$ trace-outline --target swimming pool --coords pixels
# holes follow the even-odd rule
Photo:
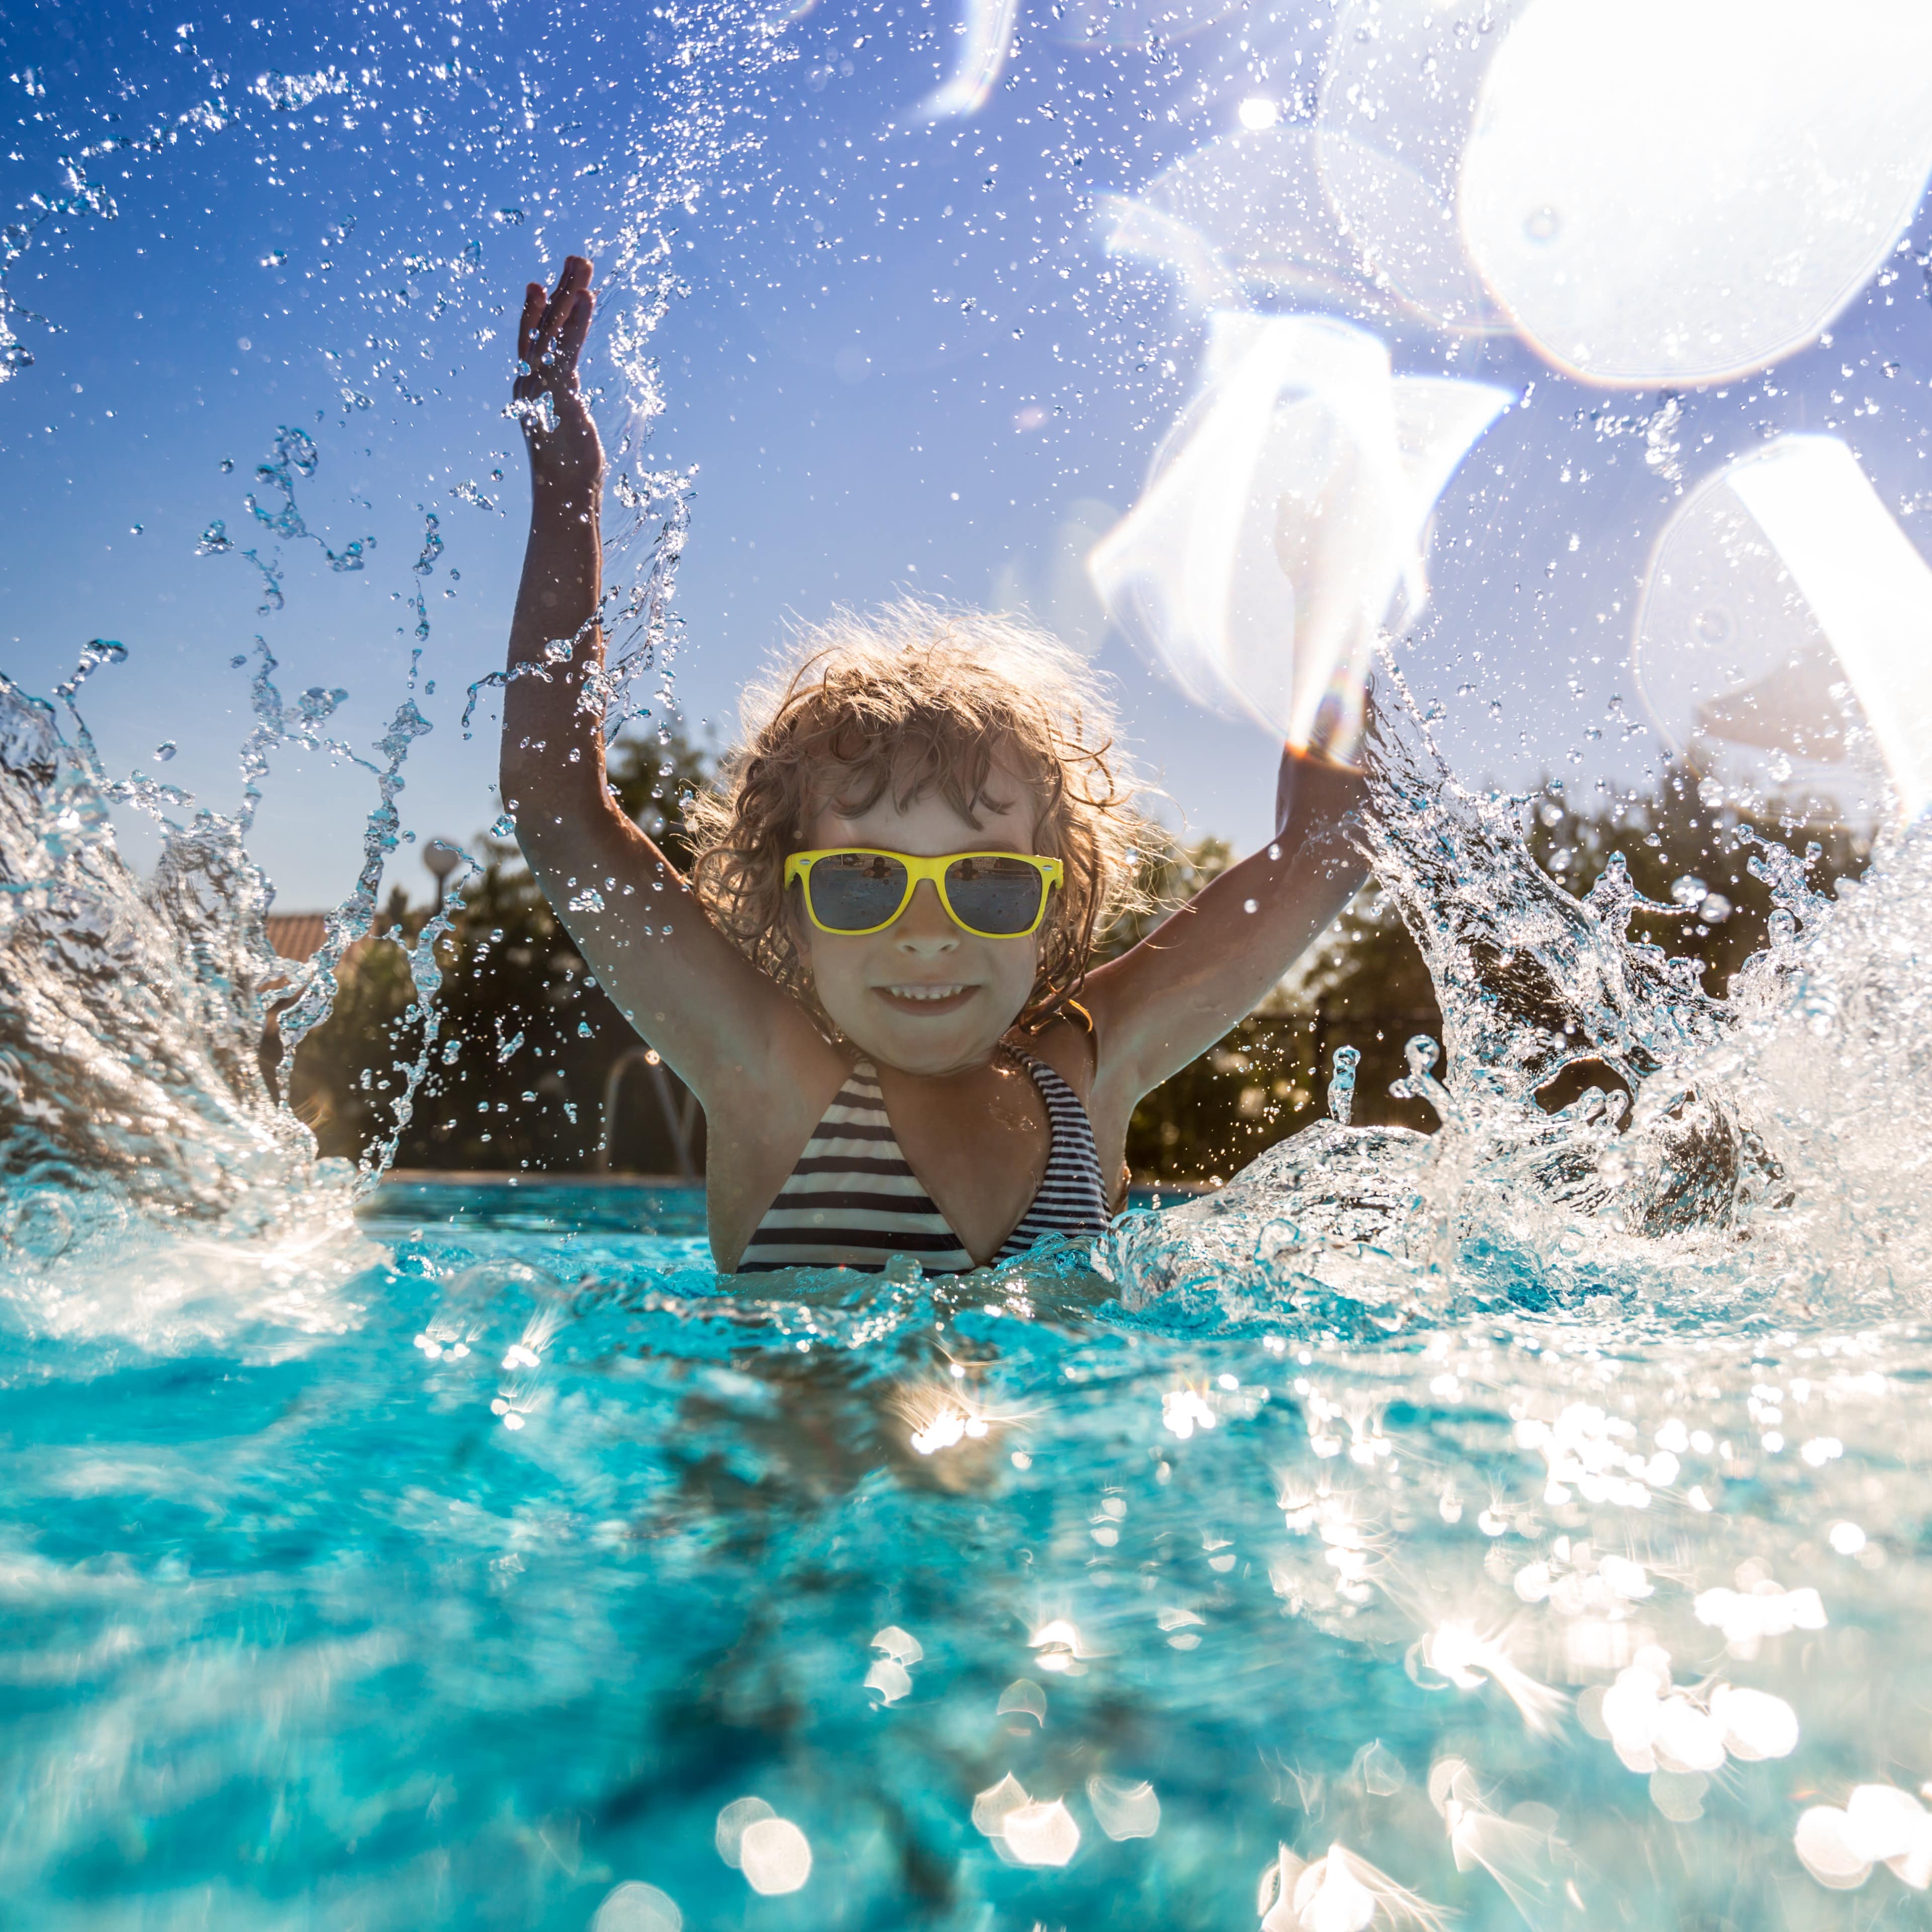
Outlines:
[[[598,1216],[571,1196],[506,1208],[506,1189],[399,1187],[281,1249],[230,1247],[218,1286],[188,1246],[122,1258],[118,1334],[98,1281],[13,1276],[6,1502],[5,1882],[14,1922],[38,1927],[660,1926],[811,1926],[1252,1925],[1281,1850],[1354,1856],[1288,1874],[1345,1925],[1409,1910],[1376,1874],[1474,1926],[1838,1924],[1851,1902],[1804,1876],[1792,1834],[1816,1794],[1930,1772],[1912,1606],[1923,1600],[1924,1334],[1916,1324],[1811,1319],[1730,1294],[1671,1313],[1615,1283],[1491,1274],[1433,1312],[1417,1304],[1408,1269],[1331,1227],[1284,1262],[1282,1217],[1250,1218],[1241,1184],[1162,1219],[1141,1210],[1099,1259],[1076,1251],[964,1279],[719,1282],[702,1261],[692,1192],[666,1190]],[[1352,1160],[1396,1166],[1413,1149],[1322,1129],[1329,1196]],[[1235,1228],[1257,1256],[1239,1291],[1211,1256]],[[1754,1709],[1719,1683],[1785,1700]]]

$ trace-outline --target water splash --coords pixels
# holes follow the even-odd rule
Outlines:
[[[85,676],[124,655],[118,646],[92,646],[61,694],[74,730],[64,736],[56,708],[0,679],[0,1025],[5,1104],[0,1114],[9,1196],[16,1203],[48,1186],[62,1190],[76,1240],[94,1224],[112,1233],[134,1211],[162,1220],[272,1217],[291,1176],[310,1164],[313,1144],[271,1095],[258,1058],[269,986],[280,972],[262,927],[270,889],[242,843],[246,820],[201,810],[184,826],[166,815],[193,802],[176,788],[142,779],[107,782],[73,700]],[[122,802],[154,814],[166,836],[153,879],[144,886],[119,857],[108,806]]]
[[[80,146],[62,155],[56,165],[60,184],[52,191],[34,193],[25,202],[26,218],[0,226],[0,384],[34,366],[35,357],[13,328],[15,318],[31,321],[54,333],[60,331],[60,323],[26,307],[10,290],[13,273],[43,230],[64,223],[116,220],[119,208],[104,182],[94,177],[107,160],[158,156],[184,137],[194,140],[223,130],[235,116],[225,94],[226,78],[199,62],[210,87],[208,94],[172,119],[155,122],[136,134],[119,130],[94,144]],[[46,92],[29,68],[24,80],[29,98]]]
[[[1606,1296],[1635,1310],[1748,1294],[1770,1317],[1828,1288],[1834,1304],[1909,1310],[1925,1244],[1912,1202],[1932,1123],[1928,997],[1914,977],[1924,946],[1921,878],[1932,865],[1932,839],[1916,826],[1880,840],[1868,877],[1826,899],[1807,881],[1815,845],[1801,856],[1747,826],[1738,834],[1774,902],[1768,941],[1720,994],[1705,988],[1696,958],[1668,952],[1634,923],[1681,920],[1686,908],[1643,899],[1614,853],[1586,893],[1575,897],[1536,864],[1528,847],[1525,798],[1469,790],[1451,778],[1415,712],[1400,703],[1386,710],[1372,746],[1376,782],[1358,834],[1378,881],[1421,950],[1444,1016],[1444,1040],[1412,1040],[1396,1094],[1426,1101],[1441,1124],[1432,1136],[1348,1126],[1355,1063],[1337,1055],[1328,1120],[1272,1150],[1216,1195],[1160,1217],[1130,1216],[1102,1250],[1102,1263],[1130,1307],[1196,1304],[1210,1292],[1216,1313],[1268,1310],[1282,1297],[1364,1294],[1403,1322],[1469,1296],[1563,1306]],[[1551,1112],[1544,1100],[1563,1076],[1589,1079],[1577,1098]]]
[[[313,1138],[280,1101],[297,1048],[332,1010],[344,953],[371,932],[385,863],[398,843],[403,766],[412,743],[430,728],[410,698],[400,704],[371,761],[323,730],[347,692],[314,687],[286,701],[275,682],[275,656],[258,637],[249,697],[255,723],[240,749],[241,797],[232,814],[199,806],[186,791],[138,773],[116,779],[105,772],[77,701],[88,679],[128,656],[118,642],[95,640],[55,694],[64,713],[0,680],[0,1136],[8,1214],[39,1260],[121,1234],[130,1224],[218,1223],[230,1235],[258,1233],[346,1210],[336,1162],[317,1162]],[[268,944],[266,922],[274,890],[246,848],[274,753],[285,746],[319,750],[370,771],[379,794],[364,830],[363,865],[350,898],[328,916],[324,946],[306,965],[281,959]],[[439,1032],[436,954],[473,864],[468,863],[409,952],[423,1040],[396,1102],[392,1132],[362,1164],[364,1186],[377,1179],[410,1114]],[[111,812],[120,806],[152,819],[162,842],[150,878],[142,882],[120,856]]]
[[[1720,1874],[1757,1911],[1757,1862],[1665,1857],[1709,1810],[1741,1807],[1732,1829],[1854,1881],[1876,1846],[1916,1874],[1920,1838],[1869,1831],[1868,1778],[1911,1748],[1856,1697],[1870,1652],[1778,1648],[1839,1641],[1868,1550],[1918,1592],[1916,1229],[1891,1126],[1923,1131],[1924,1066],[1900,1047],[1923,1019],[1910,986],[1928,862],[1916,832],[1882,843],[1870,878],[1833,904],[1810,892],[1804,856],[1751,834],[1780,914],[1770,944],[1720,997],[1630,933],[1645,908],[1615,874],[1574,900],[1528,857],[1521,802],[1456,788],[1387,712],[1363,831],[1404,914],[1432,919],[1447,1043],[1412,1042],[1406,1082],[1442,1115],[1434,1136],[1348,1124],[1352,1054],[1336,1054],[1333,1113],[1206,1199],[957,1280],[824,1276],[720,1282],[697,1235],[599,1232],[592,1216],[376,1223],[380,1243],[309,1246],[223,1296],[238,1244],[220,1088],[197,1060],[155,1136],[208,1150],[209,1185],[166,1238],[201,1300],[146,1326],[130,1364],[80,1358],[157,1445],[118,1457],[79,1442],[22,1460],[12,1587],[69,1606],[30,1646],[33,1669],[64,1686],[28,1749],[1,1870],[29,1888],[121,1816],[186,1816],[157,1764],[193,1742],[245,1798],[299,1768],[307,1842],[346,1846],[431,1738],[490,1794],[466,1823],[409,1807],[383,1882],[423,1916],[422,1852],[460,1837],[466,1897],[565,1805],[552,1766],[567,1761],[603,1892],[624,1864],[624,1790],[662,1856],[646,1867],[689,1906],[746,1879],[713,1852],[786,1813],[813,1856],[896,1922],[914,1850],[957,1886],[1054,1880],[1071,1901],[1165,1922],[1207,1886],[1227,1922],[1322,1926],[1552,1918],[1626,1867],[1654,1924]],[[6,875],[65,884],[60,919],[5,939],[8,1028],[86,962],[76,933],[179,896],[118,870],[85,727],[4,687],[0,770]],[[136,1197],[124,1130],[33,1171],[26,1108],[10,1127],[5,1318],[66,1375],[79,1320],[49,1287],[50,1256],[130,1254],[100,1215]],[[159,1513],[180,1578],[140,1538],[141,1600],[38,1545],[58,1500]],[[144,927],[141,962],[166,964],[177,1034],[251,1046],[260,996],[222,1018],[236,971]],[[191,1440],[198,1403],[140,1402],[138,1379],[183,1338],[239,1364],[220,1384],[226,1438]],[[638,1786],[634,1741],[718,1734],[692,1685],[742,1721],[745,1760]],[[336,693],[282,699],[258,646],[250,784],[284,742],[322,747]],[[380,746],[363,877],[338,933],[372,914],[404,758],[421,722],[405,704]],[[1233,1809],[1282,1843],[1256,1898],[1250,1859],[1204,1876],[1178,1820]],[[145,1069],[154,1055],[116,1006],[140,977],[121,970],[74,1026]],[[526,1749],[479,1762],[475,1712],[513,1680]],[[1584,1056],[1628,1083],[1546,1114],[1536,1094]],[[344,1731],[345,1708],[389,1710],[398,1667],[417,1685],[418,1730]],[[426,1066],[438,1041],[434,928],[412,954]],[[273,1647],[238,1640],[254,1592],[273,1589],[284,1634]],[[77,1082],[39,1033],[0,1065]],[[257,1075],[243,1114],[272,1148],[278,1114]],[[67,698],[119,656],[105,640],[84,656]],[[196,914],[218,943],[237,899],[230,890]],[[272,1774],[249,1710],[277,1712]],[[344,1575],[358,1579],[357,1636],[343,1636]],[[802,1730],[816,1783],[785,1781]],[[265,1191],[286,1203],[300,1148]]]

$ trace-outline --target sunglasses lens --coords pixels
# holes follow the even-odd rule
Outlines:
[[[811,867],[809,880],[811,910],[820,926],[836,932],[866,932],[882,926],[894,918],[906,894],[907,868],[897,860],[868,853],[840,853],[819,859]]]
[[[948,866],[946,875],[946,895],[954,914],[963,926],[986,936],[1013,936],[1029,932],[1040,918],[1046,884],[1039,868],[1018,859],[994,856],[964,858]]]

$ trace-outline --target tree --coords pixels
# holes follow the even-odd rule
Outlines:
[[[484,863],[436,952],[442,975],[439,1034],[395,1155],[398,1166],[444,1169],[580,1171],[594,1166],[602,1139],[605,1076],[618,1055],[640,1044],[633,1030],[598,987],[514,846],[485,838],[476,842]],[[403,950],[419,936],[432,909],[409,908],[398,886],[376,930],[389,936],[352,950],[332,1015],[302,1043],[291,1084],[291,1104],[315,1132],[322,1154],[358,1160],[394,1130],[394,1102],[404,1089],[404,1070],[422,1052],[424,1030]],[[708,778],[708,755],[674,727],[614,746],[610,777],[618,800],[681,866],[689,860],[681,803]],[[613,1148],[614,1166],[626,1165],[622,1145]]]

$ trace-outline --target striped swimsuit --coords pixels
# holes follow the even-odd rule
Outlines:
[[[914,1256],[928,1274],[964,1274],[976,1264],[914,1174],[890,1126],[874,1066],[860,1060],[824,1115],[790,1174],[752,1237],[737,1271],[741,1274],[797,1267],[847,1267],[876,1273],[893,1254]],[[1030,1054],[1008,1048],[1033,1079],[1048,1112],[1051,1138],[1047,1165],[1033,1202],[993,1259],[1003,1262],[1024,1253],[1048,1234],[1099,1234],[1108,1226],[1106,1196],[1090,1122],[1078,1097],[1053,1068]]]

